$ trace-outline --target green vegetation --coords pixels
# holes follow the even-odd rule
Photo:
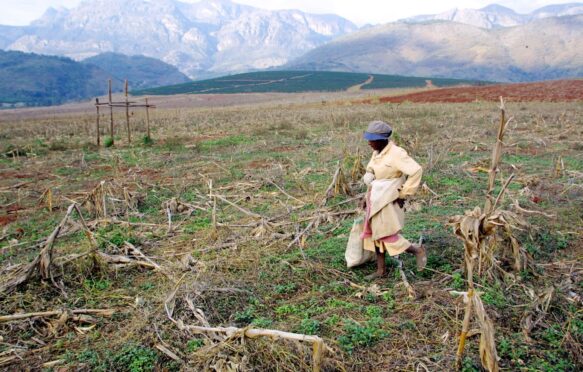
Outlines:
[[[108,352],[103,355],[92,349],[86,349],[76,355],[68,351],[65,358],[69,364],[76,365],[82,365],[94,371],[104,372],[113,370],[123,372],[140,372],[155,371],[159,359],[158,355],[154,350],[135,343],[128,343],[120,350],[116,352]]]
[[[187,351],[192,353],[193,352],[197,351],[199,349],[204,346],[204,340],[200,339],[192,339],[188,341],[186,347]]]
[[[108,136],[106,137],[105,137],[103,142],[105,147],[108,148],[113,146],[114,144],[114,139],[112,137]]]
[[[140,89],[188,82],[190,79],[175,67],[157,59],[139,55],[129,56],[117,53],[106,52],[86,59],[81,62],[84,64],[96,66],[122,81],[126,78],[133,89]]]
[[[325,354],[322,370],[396,370],[421,359],[432,370],[452,370],[464,303],[448,292],[468,288],[462,269],[463,248],[446,224],[450,217],[483,204],[489,161],[497,103],[366,105],[338,103],[322,105],[319,99],[309,103],[246,105],[231,107],[159,109],[152,118],[154,144],[127,144],[123,135],[111,149],[84,145],[94,123],[84,118],[21,119],[0,127],[0,149],[22,149],[23,157],[2,156],[0,184],[0,261],[3,277],[14,266],[32,261],[73,200],[77,201],[101,252],[146,264],[112,264],[90,254],[91,244],[75,215],[54,245],[52,270],[55,282],[34,277],[2,300],[3,314],[69,309],[116,309],[113,317],[91,315],[91,324],[71,316],[62,327],[57,316],[0,324],[5,353],[11,345],[25,345],[43,358],[14,359],[6,368],[13,370],[40,369],[46,361],[65,359],[61,369],[105,371],[194,370],[239,365],[251,370],[289,369],[311,370],[311,345],[267,338],[245,339],[235,335],[225,342],[179,329],[166,313],[165,302],[176,289],[173,318],[193,327],[208,323],[212,327],[250,327],[316,335],[337,352]],[[527,252],[528,266],[517,272],[505,258],[497,264],[511,275],[475,282],[486,310],[494,322],[501,370],[542,371],[576,371],[578,346],[583,340],[583,315],[571,296],[583,288],[576,275],[580,238],[582,156],[571,144],[580,131],[579,103],[508,103],[509,114],[515,115],[500,168],[499,180],[516,175],[500,205],[512,210],[511,201],[518,200],[522,208],[554,215],[550,219],[538,213],[523,214],[530,224],[516,237]],[[354,181],[352,195],[333,195],[322,209],[322,200],[338,163],[343,164],[346,179],[351,180],[351,167],[359,152],[364,164],[371,153],[361,135],[368,120],[387,117],[395,124],[395,139],[423,165],[425,187],[409,202],[403,234],[414,242],[422,235],[429,250],[427,270],[418,273],[413,256],[401,255],[405,272],[418,297],[409,298],[393,259],[388,257],[389,277],[370,282],[363,278],[375,269],[374,263],[347,270],[344,252],[358,203],[354,198],[366,188]],[[556,287],[547,311],[535,311],[532,318],[543,317],[525,337],[524,318],[534,307],[529,287],[537,297],[549,287]],[[103,180],[106,186],[107,217],[95,216],[88,197]],[[462,370],[481,371],[476,336],[468,340]],[[127,240],[163,269],[156,270],[124,244]],[[181,366],[155,346],[162,344],[186,362]],[[561,154],[566,170],[558,176],[552,172],[554,161]],[[170,223],[166,207],[172,198],[184,204],[172,211]],[[549,139],[533,153],[533,137]],[[123,189],[136,197],[127,210]],[[42,195],[52,189],[52,210]],[[303,239],[289,243],[314,221]],[[145,127],[136,125],[136,139],[145,134]],[[212,194],[225,198],[242,209],[217,198],[215,210]],[[542,116],[546,125],[532,124]]]
[[[185,94],[247,93],[282,92],[287,93],[317,91],[341,91],[366,82],[371,75],[373,79],[371,84],[364,85],[361,89],[404,88],[426,87],[427,80],[431,80],[433,84],[441,87],[464,84],[476,84],[480,82],[467,80],[434,78],[413,77],[358,73],[315,71],[264,71],[240,74],[170,86],[133,91],[133,95],[160,95]]]
[[[128,79],[130,88],[143,88],[187,82],[190,80],[175,67],[156,59],[142,56],[128,56],[112,53],[105,53],[87,59],[81,62],[74,61],[69,58],[0,50],[0,108],[56,105],[71,101],[90,99],[107,93],[107,81],[112,78],[112,88],[114,92],[123,91],[124,79]]]
[[[344,334],[337,339],[342,348],[349,353],[353,352],[355,348],[373,346],[382,339],[388,337],[390,333],[382,329],[383,319],[378,317],[374,317],[362,325],[351,320],[346,320],[344,324]]]
[[[11,51],[0,51],[0,108],[15,107],[54,105],[73,100],[85,99],[106,93],[108,75],[97,67],[80,63],[64,57],[47,56]]]
[[[130,344],[124,347],[121,351],[114,355],[111,361],[114,368],[119,371],[136,372],[154,371],[158,360],[158,356],[156,352],[151,349],[144,347],[140,345]]]

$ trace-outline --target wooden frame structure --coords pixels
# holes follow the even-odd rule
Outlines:
[[[110,135],[113,146],[114,142],[114,124],[113,109],[119,107],[125,107],[126,117],[126,124],[128,143],[131,143],[131,131],[129,109],[131,108],[144,107],[146,111],[147,137],[151,139],[150,128],[149,108],[155,108],[155,105],[148,104],[148,98],[145,98],[145,104],[140,104],[134,101],[129,101],[128,94],[128,80],[125,80],[124,89],[125,97],[125,101],[116,102],[112,101],[112,80],[108,79],[108,102],[101,103],[97,97],[95,100],[95,104],[97,113],[96,120],[96,142],[99,147],[101,143],[100,134],[100,107],[103,106],[109,107],[110,115]]]

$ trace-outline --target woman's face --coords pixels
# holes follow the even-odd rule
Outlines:
[[[369,140],[368,142],[370,147],[374,150],[380,152],[385,148],[388,143],[388,141],[386,140]]]

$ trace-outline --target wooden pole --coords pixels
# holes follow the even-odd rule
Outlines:
[[[148,98],[145,98],[146,109],[146,113],[147,131],[147,135],[148,139],[151,139],[150,128],[149,108],[148,105]]]
[[[114,126],[113,111],[113,107],[111,106],[112,102],[112,81],[110,78],[108,82],[109,86],[109,98],[110,118],[110,131],[111,143],[113,146],[114,142]]]
[[[97,146],[100,146],[100,118],[99,99],[97,98],[95,99],[96,105],[97,114],[96,121],[96,132]]]
[[[131,133],[129,115],[129,109],[128,90],[128,81],[126,78],[125,83],[125,89],[124,87],[125,95],[126,115],[126,123],[127,129],[128,143],[131,143]]]

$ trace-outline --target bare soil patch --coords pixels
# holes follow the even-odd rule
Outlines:
[[[442,102],[453,103],[465,103],[479,101],[498,101],[500,96],[504,96],[505,100],[511,102],[533,102],[537,101],[556,102],[566,102],[583,100],[583,80],[560,80],[532,83],[504,84],[476,87],[467,87],[445,88],[402,95],[398,96],[384,97],[380,97],[380,102],[400,103],[406,101],[420,103]],[[370,103],[368,100],[364,103]]]

